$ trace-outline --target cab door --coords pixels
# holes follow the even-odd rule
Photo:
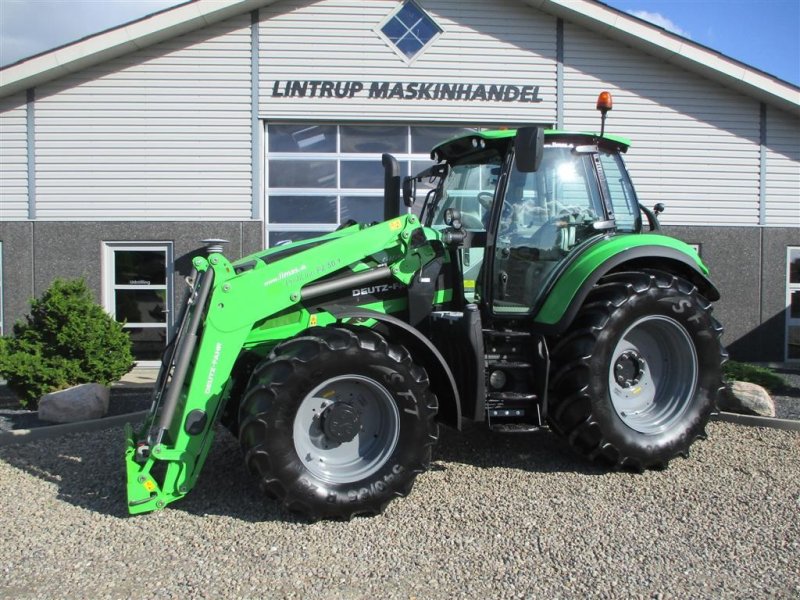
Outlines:
[[[512,317],[530,314],[540,301],[549,281],[558,268],[582,242],[603,233],[594,227],[595,222],[606,220],[593,153],[577,150],[572,146],[546,146],[539,170],[531,173],[520,172],[514,163],[510,171],[502,203],[497,215],[497,231],[494,243],[491,287],[492,311],[494,315]]]

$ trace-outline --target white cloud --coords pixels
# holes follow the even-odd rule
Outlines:
[[[638,11],[628,11],[628,13],[634,16],[647,21],[651,23],[678,35],[691,39],[692,36],[685,30],[681,28],[672,21],[661,14],[647,11],[640,10]]]
[[[122,24],[180,3],[178,0],[0,0],[0,65],[10,64],[16,61]]]

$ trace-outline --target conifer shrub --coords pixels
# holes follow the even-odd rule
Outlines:
[[[7,380],[7,384],[20,400],[21,406],[36,410],[38,401],[42,395],[79,384],[96,382],[106,385],[117,380],[132,368],[133,362],[130,339],[120,323],[116,322],[104,309],[95,302],[83,279],[69,281],[56,279],[40,299],[31,300],[31,313],[13,327],[13,335],[0,339],[0,375]]]

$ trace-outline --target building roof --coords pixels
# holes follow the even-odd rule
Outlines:
[[[766,103],[800,115],[800,88],[794,85],[643,20],[593,0],[519,0],[531,7],[599,33]],[[280,0],[192,0],[177,6],[20,61],[0,69],[0,97],[4,97],[91,66],[231,17],[269,5]]]

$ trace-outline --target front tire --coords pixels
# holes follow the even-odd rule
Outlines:
[[[240,409],[240,441],[249,470],[259,479],[262,490],[288,508],[313,520],[379,514],[392,499],[409,494],[416,476],[428,468],[432,446],[438,438],[438,426],[434,421],[438,406],[424,369],[414,364],[404,347],[387,343],[382,336],[366,328],[315,327],[279,345],[255,369]]]
[[[553,349],[554,373],[552,380],[549,419],[554,430],[564,435],[578,452],[616,468],[627,468],[639,471],[648,468],[663,468],[677,455],[686,456],[694,440],[705,435],[705,428],[722,386],[721,367],[726,355],[720,344],[722,326],[710,315],[711,305],[690,282],[665,272],[648,271],[615,274],[605,278],[592,290],[574,323]]]

